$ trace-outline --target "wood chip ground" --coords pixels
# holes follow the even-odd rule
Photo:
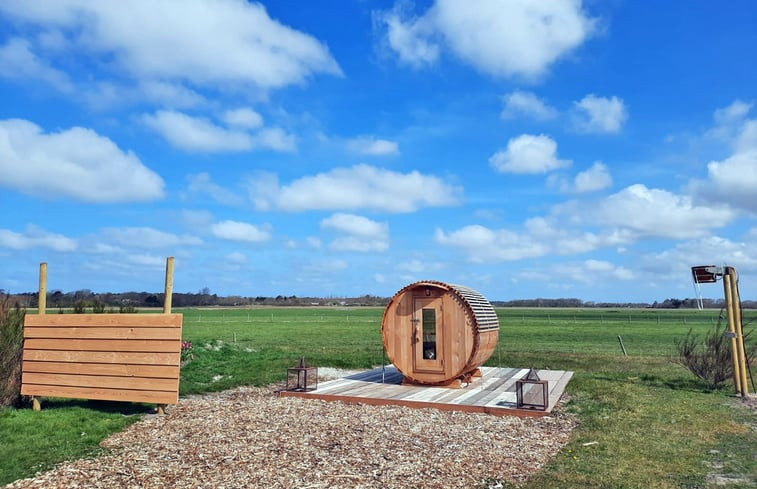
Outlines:
[[[550,416],[541,418],[519,418],[386,406],[351,405],[318,400],[278,397],[272,388],[244,387],[196,398],[183,399],[163,416],[150,416],[101,442],[108,452],[100,457],[63,463],[52,470],[10,484],[5,488],[241,488],[245,487],[286,488],[451,488],[455,487],[476,488],[501,487],[500,481],[523,482],[553,457],[567,442],[576,423],[574,418],[558,409]]]

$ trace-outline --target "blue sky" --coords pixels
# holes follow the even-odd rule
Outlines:
[[[413,280],[434,279],[475,287],[491,300],[569,296],[589,301],[651,301],[695,295],[688,270],[692,265],[728,263],[740,272],[742,298],[757,299],[757,11],[753,2],[512,1],[356,2],[133,1],[128,3],[67,0],[36,2],[8,0],[0,3],[0,287],[13,292],[37,290],[38,263],[48,262],[49,290],[162,291],[166,256],[176,256],[175,291],[194,292],[206,287],[218,295],[389,296]],[[703,287],[704,297],[722,297],[720,286]]]

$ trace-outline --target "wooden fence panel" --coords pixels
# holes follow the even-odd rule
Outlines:
[[[21,395],[172,404],[178,403],[182,318],[181,314],[41,314],[25,316]]]

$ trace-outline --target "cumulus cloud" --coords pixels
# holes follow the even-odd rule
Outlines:
[[[202,86],[246,88],[252,86],[268,89],[303,83],[316,72],[341,76],[341,70],[326,46],[311,36],[284,25],[270,18],[264,6],[258,3],[223,0],[212,2],[189,2],[170,0],[157,3],[147,0],[131,1],[127,10],[115,3],[74,0],[61,0],[50,6],[21,1],[1,2],[0,9],[6,16],[19,20],[44,32],[57,29],[80,56],[108,62],[110,69],[120,69],[123,74],[137,80],[162,80]]]
[[[757,120],[747,119],[733,129],[734,134],[729,137],[733,150],[731,155],[721,161],[712,161],[707,164],[707,180],[694,180],[690,186],[693,195],[701,202],[717,204],[727,204],[733,208],[742,210],[757,215]],[[720,122],[725,123],[727,118],[730,122],[742,119],[750,107],[745,104],[739,104],[735,110],[733,103],[728,111],[731,115],[720,115]],[[722,125],[718,128],[725,130],[727,126]]]
[[[627,268],[605,260],[588,259],[581,262],[561,263],[550,268],[550,274],[553,276],[557,275],[573,281],[589,284],[610,280],[632,280],[636,277],[633,271]]]
[[[4,45],[0,46],[0,76],[10,79],[24,80],[29,79],[39,80],[47,83],[64,93],[70,93],[74,90],[73,85],[67,74],[52,67],[46,62],[38,57],[31,49],[31,45],[26,39],[12,38]]]
[[[228,125],[239,127],[246,129],[257,129],[263,125],[263,119],[261,115],[252,109],[247,107],[243,107],[238,109],[228,110],[223,114],[222,120]]]
[[[494,168],[501,172],[523,174],[535,174],[544,173],[571,165],[571,160],[562,160],[557,158],[557,145],[554,140],[543,134],[538,136],[525,134],[508,140],[507,148],[496,153],[490,157],[489,162]]]
[[[653,271],[664,276],[683,281],[690,277],[690,269],[691,265],[712,264],[721,264],[725,263],[737,267],[740,272],[757,272],[757,251],[747,236],[745,240],[732,240],[718,236],[709,236],[698,239],[683,241],[678,243],[672,248],[658,252],[648,253],[641,256],[640,262],[643,269]]]
[[[505,96],[503,100],[505,104],[501,114],[502,119],[511,119],[520,116],[529,117],[538,120],[546,120],[555,118],[558,114],[557,110],[547,104],[541,99],[537,97],[534,93],[517,90]]]
[[[592,133],[616,133],[620,131],[627,118],[627,110],[622,99],[615,96],[610,98],[602,97],[598,97],[593,94],[589,94],[579,101],[574,103],[575,109],[574,118],[577,130],[581,132]]]
[[[440,229],[435,230],[435,239],[437,243],[458,249],[466,255],[469,261],[476,263],[511,261],[534,257],[544,256],[550,250],[549,246],[533,239],[526,234],[520,234],[505,229],[495,230],[479,225],[468,225],[458,230],[448,233]]]
[[[171,233],[148,227],[124,227],[114,228],[105,228],[100,231],[100,238],[111,244],[115,244],[123,248],[140,248],[149,249],[172,248],[184,245],[198,245],[202,244],[202,240],[194,236],[188,235],[178,235]]]
[[[324,210],[344,210],[367,209],[398,213],[412,212],[423,207],[435,207],[456,205],[460,201],[461,189],[446,183],[437,177],[423,174],[416,171],[401,173],[362,164],[347,168],[336,168],[328,172],[302,177],[284,186],[280,186],[277,176],[272,174],[259,174],[250,183],[250,197],[258,210],[265,210],[275,208],[286,211]]]
[[[551,0],[535,2],[502,2],[495,0],[478,0],[475,4],[452,0],[437,0],[422,16],[413,16],[402,3],[390,11],[377,14],[377,24],[385,29],[387,45],[398,54],[400,61],[416,66],[430,65],[437,61],[443,49],[449,50],[461,60],[482,72],[498,77],[522,76],[529,78],[541,76],[551,64],[582,44],[593,33],[595,21],[583,10],[580,0],[567,1]]]
[[[706,235],[714,228],[722,227],[735,217],[735,212],[724,206],[712,206],[698,205],[688,196],[680,195],[661,189],[649,188],[641,184],[634,184],[597,202],[587,203],[570,202],[555,207],[555,214],[563,217],[576,225],[608,226],[631,233],[638,238],[659,237],[678,239],[688,239]]]
[[[188,182],[188,192],[194,194],[204,194],[208,195],[215,201],[222,204],[233,206],[243,204],[243,198],[231,191],[213,182],[211,176],[206,172],[188,175],[186,178]]]
[[[382,252],[387,250],[389,246],[389,228],[387,223],[381,223],[364,217],[351,214],[337,213],[321,221],[321,228],[335,231],[338,235],[329,245],[331,249],[338,251],[377,252]]]
[[[29,225],[24,232],[20,233],[5,229],[0,229],[0,247],[8,248],[16,250],[24,250],[34,248],[43,248],[60,252],[70,252],[75,251],[78,247],[77,241],[60,234],[46,231],[34,225]]]
[[[11,119],[0,121],[0,185],[16,189],[24,193],[51,198],[67,197],[87,202],[107,203],[156,200],[163,197],[164,182],[160,176],[148,168],[132,153],[123,151],[109,139],[89,129],[77,127],[54,133],[46,133],[37,125],[27,120]]]
[[[346,142],[347,149],[352,152],[364,155],[375,156],[380,156],[395,155],[399,154],[399,148],[396,142],[383,139],[378,139],[371,137],[359,137],[357,138],[351,139]]]
[[[254,225],[248,223],[230,220],[226,220],[211,225],[211,232],[215,237],[227,240],[254,243],[264,242],[270,239],[270,233],[266,230]]]
[[[560,190],[569,193],[587,193],[609,188],[612,184],[612,179],[608,167],[598,160],[588,169],[578,173],[571,181],[562,180],[560,184]]]
[[[269,149],[277,151],[294,151],[294,137],[286,133],[279,128],[270,128],[264,129],[255,134],[245,132],[247,128],[239,124],[246,115],[237,113],[231,116],[232,121],[237,122],[233,127],[222,127],[203,117],[190,116],[181,112],[170,110],[160,110],[153,114],[143,114],[142,119],[145,124],[157,132],[173,146],[187,151],[208,152],[223,152],[244,151],[256,149]],[[251,115],[247,114],[247,124]],[[228,112],[224,117],[229,118]]]
[[[206,118],[200,117],[193,117],[183,113],[169,110],[160,110],[153,115],[145,114],[142,118],[143,122],[157,132],[172,145],[178,148],[189,151],[200,151],[211,152],[248,150],[252,148],[252,139],[246,132],[234,129],[228,129],[216,125]]]

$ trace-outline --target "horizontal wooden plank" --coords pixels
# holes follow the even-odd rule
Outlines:
[[[59,327],[41,327],[25,326],[24,331],[24,338],[56,338],[79,339],[124,339],[133,340],[138,339],[161,340],[181,340],[181,328],[119,326],[111,327],[71,327],[67,328]]]
[[[120,363],[77,363],[61,362],[31,361],[25,360],[23,363],[23,372],[54,373],[64,374],[97,375],[126,376],[160,378],[164,378],[175,379],[180,377],[180,366],[150,365],[132,365]]]
[[[155,391],[123,390],[59,386],[35,385],[22,385],[21,395],[37,396],[102,400],[151,403],[160,404],[176,404],[178,401],[178,395],[177,391],[169,392]]]
[[[80,362],[107,363],[117,364],[144,365],[161,365],[178,366],[180,363],[180,352],[165,353],[155,352],[120,352],[74,351],[40,350],[34,350],[27,347],[23,353],[23,361]]]
[[[25,319],[25,326],[58,327],[104,327],[121,326],[144,327],[170,327],[181,328],[183,315],[179,314],[41,314],[26,314]]]
[[[85,339],[50,339],[30,338],[25,340],[24,349],[47,350],[88,351],[101,351],[106,352],[110,351],[121,352],[180,352],[182,342],[174,340],[107,340]]]
[[[22,384],[29,384],[63,386],[95,388],[120,389],[152,391],[165,391],[178,390],[178,378],[172,379],[162,379],[138,377],[126,377],[94,375],[51,374],[47,373],[26,372],[22,374]]]

